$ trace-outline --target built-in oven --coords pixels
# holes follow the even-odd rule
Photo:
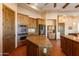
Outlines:
[[[18,25],[18,31],[17,29],[18,35],[18,39],[23,40],[27,38],[28,32],[28,27],[25,25]]]

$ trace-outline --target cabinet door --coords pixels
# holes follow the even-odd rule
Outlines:
[[[45,25],[45,20],[43,19],[38,19],[38,24],[41,24]]]
[[[30,17],[28,21],[29,22],[29,26],[27,27],[31,27],[32,25],[32,21]]]
[[[21,14],[18,14],[18,19],[17,17],[18,23],[18,24],[22,24],[22,19],[23,21],[22,16]]]
[[[72,48],[73,47],[72,51],[72,55],[75,56],[79,56],[79,43],[77,42],[73,42]]]
[[[64,37],[61,37],[61,46],[62,50],[66,55],[71,56],[72,54],[72,41],[71,40]]]
[[[24,24],[24,15],[21,15],[21,20],[23,26]]]
[[[20,24],[20,14],[18,12],[17,17],[18,24]]]
[[[66,54],[69,56],[72,56],[72,41],[70,39],[66,39],[66,52],[67,50]]]
[[[25,25],[29,26],[28,25],[28,17],[26,16],[24,16],[24,19]]]
[[[66,42],[65,44],[65,38],[61,36],[61,47],[63,52],[65,52],[65,49],[66,45],[65,47]]]
[[[33,27],[36,27],[36,21],[37,20],[33,19],[33,25],[32,23]]]
[[[15,13],[7,7],[3,5],[3,51],[4,55],[6,53],[8,53],[14,50],[15,48]]]

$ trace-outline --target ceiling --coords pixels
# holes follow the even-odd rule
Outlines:
[[[17,5],[25,8],[27,8],[28,7],[36,11],[41,12],[52,12],[50,11],[55,12],[68,12],[72,11],[73,12],[77,11],[78,13],[79,9],[79,4],[77,3],[20,3]]]

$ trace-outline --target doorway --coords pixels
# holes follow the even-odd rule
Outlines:
[[[47,22],[47,37],[50,39],[56,39],[56,19],[48,19]]]
[[[65,33],[65,23],[60,23],[58,24],[60,35],[64,35]]]

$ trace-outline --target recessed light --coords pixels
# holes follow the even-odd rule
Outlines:
[[[75,21],[74,23],[73,21],[73,25],[76,25]]]

